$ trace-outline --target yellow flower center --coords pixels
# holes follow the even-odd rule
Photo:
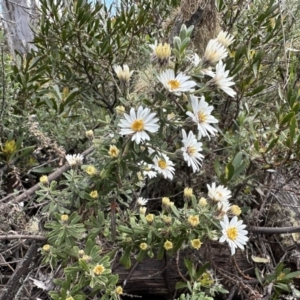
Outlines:
[[[48,252],[50,249],[50,245],[49,244],[45,244],[42,249],[46,252]]]
[[[178,80],[174,79],[168,81],[168,85],[170,86],[171,90],[174,90],[179,88],[180,86],[180,82]]]
[[[147,214],[145,217],[147,221],[147,222],[152,223],[154,219],[154,215],[152,214]]]
[[[97,265],[93,270],[94,274],[99,276],[100,275],[104,272],[105,269],[103,265]]]
[[[196,216],[191,215],[190,217],[189,215],[188,222],[192,227],[195,227],[200,223],[199,218],[200,217]]]
[[[88,255],[83,255],[82,260],[86,262],[90,262],[91,261],[91,257]]]
[[[87,174],[93,176],[91,175],[96,175],[97,173],[97,171],[95,167],[93,166],[88,166],[86,170],[86,172]]]
[[[91,198],[95,198],[94,199],[98,198],[98,192],[95,190],[90,193]]]
[[[167,167],[167,163],[163,160],[159,160],[158,162],[158,166],[162,169],[168,168]]]
[[[140,246],[141,251],[142,250],[146,250],[148,247],[149,246],[145,243],[141,243]]]
[[[242,213],[240,212],[242,212],[240,207],[236,205],[232,205],[231,210],[232,214],[238,216]]]
[[[206,122],[206,118],[207,120],[206,115],[204,112],[200,111],[197,113],[198,117],[199,123],[203,123]]]
[[[197,152],[195,147],[192,147],[188,146],[187,148],[187,152],[189,156],[195,156],[193,155],[197,153]]]
[[[197,249],[201,249],[200,248],[202,244],[202,243],[199,239],[195,239],[191,241],[191,246],[196,249],[199,250]]]
[[[64,214],[65,215],[61,215],[61,221],[64,222],[68,221],[69,216]]]
[[[110,148],[108,152],[109,155],[114,158],[118,157],[120,151],[119,150],[115,145],[110,145]]]
[[[48,177],[45,175],[44,175],[39,178],[41,179],[39,179],[42,184],[47,184],[48,182]]]
[[[228,238],[234,241],[235,240],[236,240],[238,233],[237,228],[235,227],[231,227],[227,229],[227,234]]]
[[[224,197],[223,196],[221,192],[216,192],[216,195],[220,198]]]
[[[121,286],[117,286],[119,287],[116,287],[116,293],[119,295],[123,294],[123,290]]]
[[[164,244],[164,247],[167,251],[172,249],[173,247],[173,243],[167,240]]]
[[[143,131],[144,129],[144,120],[140,119],[137,119],[132,123],[131,128],[132,130],[137,132],[139,131]]]
[[[169,198],[167,197],[163,197],[162,200],[162,204],[165,206],[170,206],[170,202],[171,202]]]

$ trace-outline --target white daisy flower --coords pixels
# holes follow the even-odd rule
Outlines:
[[[218,123],[218,121],[215,117],[211,115],[212,109],[213,111],[213,106],[209,106],[209,105],[205,100],[204,96],[201,97],[200,102],[199,100],[196,96],[192,95],[190,96],[193,112],[189,111],[185,113],[190,117],[191,117],[192,121],[197,124],[198,128],[198,139],[201,139],[201,137],[208,136],[210,140],[209,134],[210,135],[214,136],[217,131],[214,127],[209,124],[212,123]]]
[[[169,158],[166,154],[162,153],[158,153],[154,158],[153,160],[154,164],[154,168],[158,173],[163,175],[165,179],[169,178],[171,180],[173,179],[175,171],[174,164]]]
[[[171,49],[170,44],[166,43],[161,43],[157,45],[157,41],[155,41],[155,44],[149,46],[153,49],[152,58],[153,61],[157,61],[160,66],[165,66],[168,64],[170,56],[171,56]]]
[[[189,80],[191,76],[187,76],[180,72],[175,78],[175,74],[173,69],[167,69],[158,76],[158,79],[164,86],[168,91],[174,93],[175,95],[179,95],[183,92],[190,92],[194,91],[193,87],[197,85],[195,81]]]
[[[139,197],[137,200],[137,205],[140,206],[145,206],[147,204],[148,200],[142,197]]]
[[[81,165],[83,161],[84,157],[80,154],[75,154],[73,155],[67,154],[65,157],[68,163],[71,167],[78,165]]]
[[[141,169],[143,176],[148,177],[150,179],[155,178],[157,176],[157,172],[153,170],[154,165],[151,165],[144,162],[142,162],[138,164],[141,166]]]
[[[133,71],[130,71],[128,65],[126,64],[122,66],[124,67],[123,68],[119,65],[117,65],[113,67],[115,72],[116,72],[117,76],[121,82],[125,84],[128,83],[130,78],[133,73]]]
[[[223,66],[223,62],[220,60],[218,64],[216,66],[216,73],[211,72],[213,71],[207,72],[206,71],[206,75],[213,77],[211,81],[209,83],[213,85],[215,85],[220,89],[222,90],[230,96],[233,97],[237,94],[236,93],[230,86],[236,84],[232,81],[233,77],[228,77],[229,71],[230,70],[225,71],[226,65],[225,63]]]
[[[130,109],[130,115],[124,113],[124,119],[121,119],[119,125],[117,126],[121,127],[120,134],[123,135],[132,135],[132,141],[135,141],[138,145],[141,141],[150,140],[150,138],[146,131],[153,133],[157,132],[159,127],[160,126],[156,124],[159,118],[155,118],[156,114],[155,113],[151,113],[149,108],[144,109],[141,105],[135,113],[134,107]]]
[[[202,143],[197,141],[197,140],[194,134],[193,134],[191,130],[188,135],[186,134],[185,130],[182,130],[182,135],[183,137],[182,142],[184,146],[180,149],[183,153],[183,157],[187,164],[192,167],[194,173],[200,169],[202,160],[205,157],[199,152],[202,151]]]
[[[208,43],[203,58],[204,65],[207,64],[214,64],[218,62],[218,61],[227,57],[228,53],[225,47],[215,39],[211,39]]]
[[[212,183],[212,187],[207,184],[208,191],[208,195],[210,198],[211,199],[216,202],[221,202],[228,201],[228,200],[232,195],[231,196],[231,191],[222,185],[220,185],[216,187],[216,182]]]
[[[223,201],[219,202],[217,204],[217,213],[219,216],[223,216],[230,210],[231,206],[231,205],[228,200]]]
[[[218,35],[216,39],[216,41],[223,45],[224,47],[228,47],[229,45],[233,43],[234,39],[234,37],[232,35],[225,31],[226,32],[222,31],[218,34]]]
[[[244,225],[242,220],[238,221],[238,219],[235,215],[229,222],[228,216],[226,215],[225,214],[223,221],[220,221],[220,222],[222,229],[222,235],[219,240],[221,243],[227,241],[231,249],[231,255],[235,255],[235,249],[237,248],[244,249],[244,247],[249,239],[247,236],[248,232],[249,231],[245,230],[246,225]]]

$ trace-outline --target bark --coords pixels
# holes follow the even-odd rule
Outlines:
[[[1,0],[2,16],[2,20],[6,35],[8,44],[10,51],[11,55],[15,58],[16,51],[23,55],[27,53],[35,47],[30,43],[33,39],[33,33],[30,28],[31,20],[31,15],[33,11],[34,5],[34,0]]]

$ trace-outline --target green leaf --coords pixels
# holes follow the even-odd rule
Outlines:
[[[262,286],[263,282],[263,278],[262,278],[259,270],[256,266],[255,269],[255,273],[256,277]]]
[[[179,37],[182,42],[187,36],[187,29],[185,24],[184,23],[181,27],[179,34]]]
[[[260,149],[260,145],[258,140],[257,139],[254,143],[254,147],[257,152],[259,152]]]
[[[180,47],[180,51],[181,55],[183,53],[190,42],[190,38],[188,37],[184,39],[181,43]]]
[[[224,10],[226,6],[227,5],[225,5],[223,0],[217,0],[216,3],[217,8],[218,12],[220,12]]]
[[[178,60],[180,60],[180,56],[181,58],[179,51],[178,50],[173,48],[172,51],[174,55],[175,55]]]
[[[186,33],[187,37],[190,37],[194,28],[194,25],[192,25],[187,28],[187,32]]]
[[[175,205],[171,205],[171,209],[175,216],[179,219],[180,219],[180,216],[177,209]]]
[[[242,45],[244,46],[240,46],[236,51],[235,56],[235,63],[236,65],[244,54],[245,56],[245,54],[247,50],[246,46]]]
[[[175,50],[178,55],[179,55],[180,50],[181,46],[181,39],[179,37],[175,36],[173,40],[174,48],[176,49],[173,49],[173,53]],[[174,54],[177,56],[175,53]]]
[[[296,272],[292,272],[290,273],[285,275],[284,278],[285,279],[290,279],[294,278],[298,276],[300,276],[300,271],[294,271]]]
[[[280,126],[281,128],[284,124],[285,126],[285,123],[289,123],[291,119],[295,116],[295,112],[293,111],[289,113],[283,117],[282,118],[280,122]]]
[[[290,136],[292,141],[294,140],[295,136],[296,129],[297,123],[295,116],[294,118],[293,116],[290,122]]]
[[[292,109],[295,113],[296,115],[300,109],[300,102],[298,102],[294,104],[292,108]]]
[[[123,256],[120,259],[120,263],[127,269],[131,267],[131,257],[130,259],[131,251],[131,247],[128,247],[124,252]]]
[[[175,289],[180,289],[187,288],[187,284],[184,282],[177,282],[175,286]]]
[[[197,279],[198,278],[210,267],[210,263],[208,262],[204,264],[197,270],[196,275]]]
[[[259,93],[265,89],[265,85],[261,85],[261,86],[254,88],[251,92],[246,94],[247,97],[255,95]]]
[[[300,135],[299,133],[297,140],[297,142],[296,142],[298,149],[300,145]]]
[[[60,113],[62,113],[64,111],[64,107],[65,107],[69,104],[71,104],[71,102],[80,92],[78,88],[75,88],[71,91],[70,91],[68,95],[60,105],[59,112]]]
[[[185,266],[187,269],[190,275],[193,273],[194,266],[192,261],[190,259],[186,258],[185,257],[184,262]]]
[[[86,261],[82,260],[84,259],[79,259],[78,262],[80,266],[84,271],[89,272],[90,270],[89,266],[87,265]]]
[[[248,165],[247,162],[243,162],[238,168],[235,168],[233,177],[230,179],[232,180],[237,178],[240,174],[246,170]]]
[[[163,258],[165,251],[163,244],[161,244],[157,255],[157,259],[161,260]]]
[[[235,169],[239,167],[242,161],[243,155],[242,151],[241,151],[237,153],[232,162],[232,166],[233,165]]]
[[[54,168],[50,167],[39,167],[41,168],[36,168],[31,171],[34,173],[39,173],[44,174],[53,172]]]
[[[284,142],[284,143],[287,147],[291,149],[292,147],[292,141],[291,137],[287,137],[285,141]]]
[[[25,156],[27,156],[34,151],[35,147],[36,146],[28,146],[30,147],[26,147],[19,150],[13,153],[13,154],[10,158],[10,159],[14,158],[19,159]]]
[[[266,153],[270,151],[277,143],[279,139],[279,137],[275,138],[269,143],[269,144],[265,152]]]
[[[230,161],[226,166],[225,171],[225,178],[227,182],[230,181],[234,174],[234,167]]]
[[[220,163],[218,159],[219,158],[216,158],[214,164],[214,169],[216,174],[219,179],[221,175],[221,170],[220,170],[221,168]]]
[[[287,292],[290,292],[290,289],[288,285],[283,283],[277,283],[274,285],[277,289],[278,288]]]
[[[147,253],[145,250],[141,250],[137,256],[136,259],[138,262],[141,262],[145,257]]]

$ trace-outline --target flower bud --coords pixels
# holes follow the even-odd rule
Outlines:
[[[41,176],[39,180],[42,184],[47,185],[49,183],[48,178],[48,176],[44,175],[42,176]]]

